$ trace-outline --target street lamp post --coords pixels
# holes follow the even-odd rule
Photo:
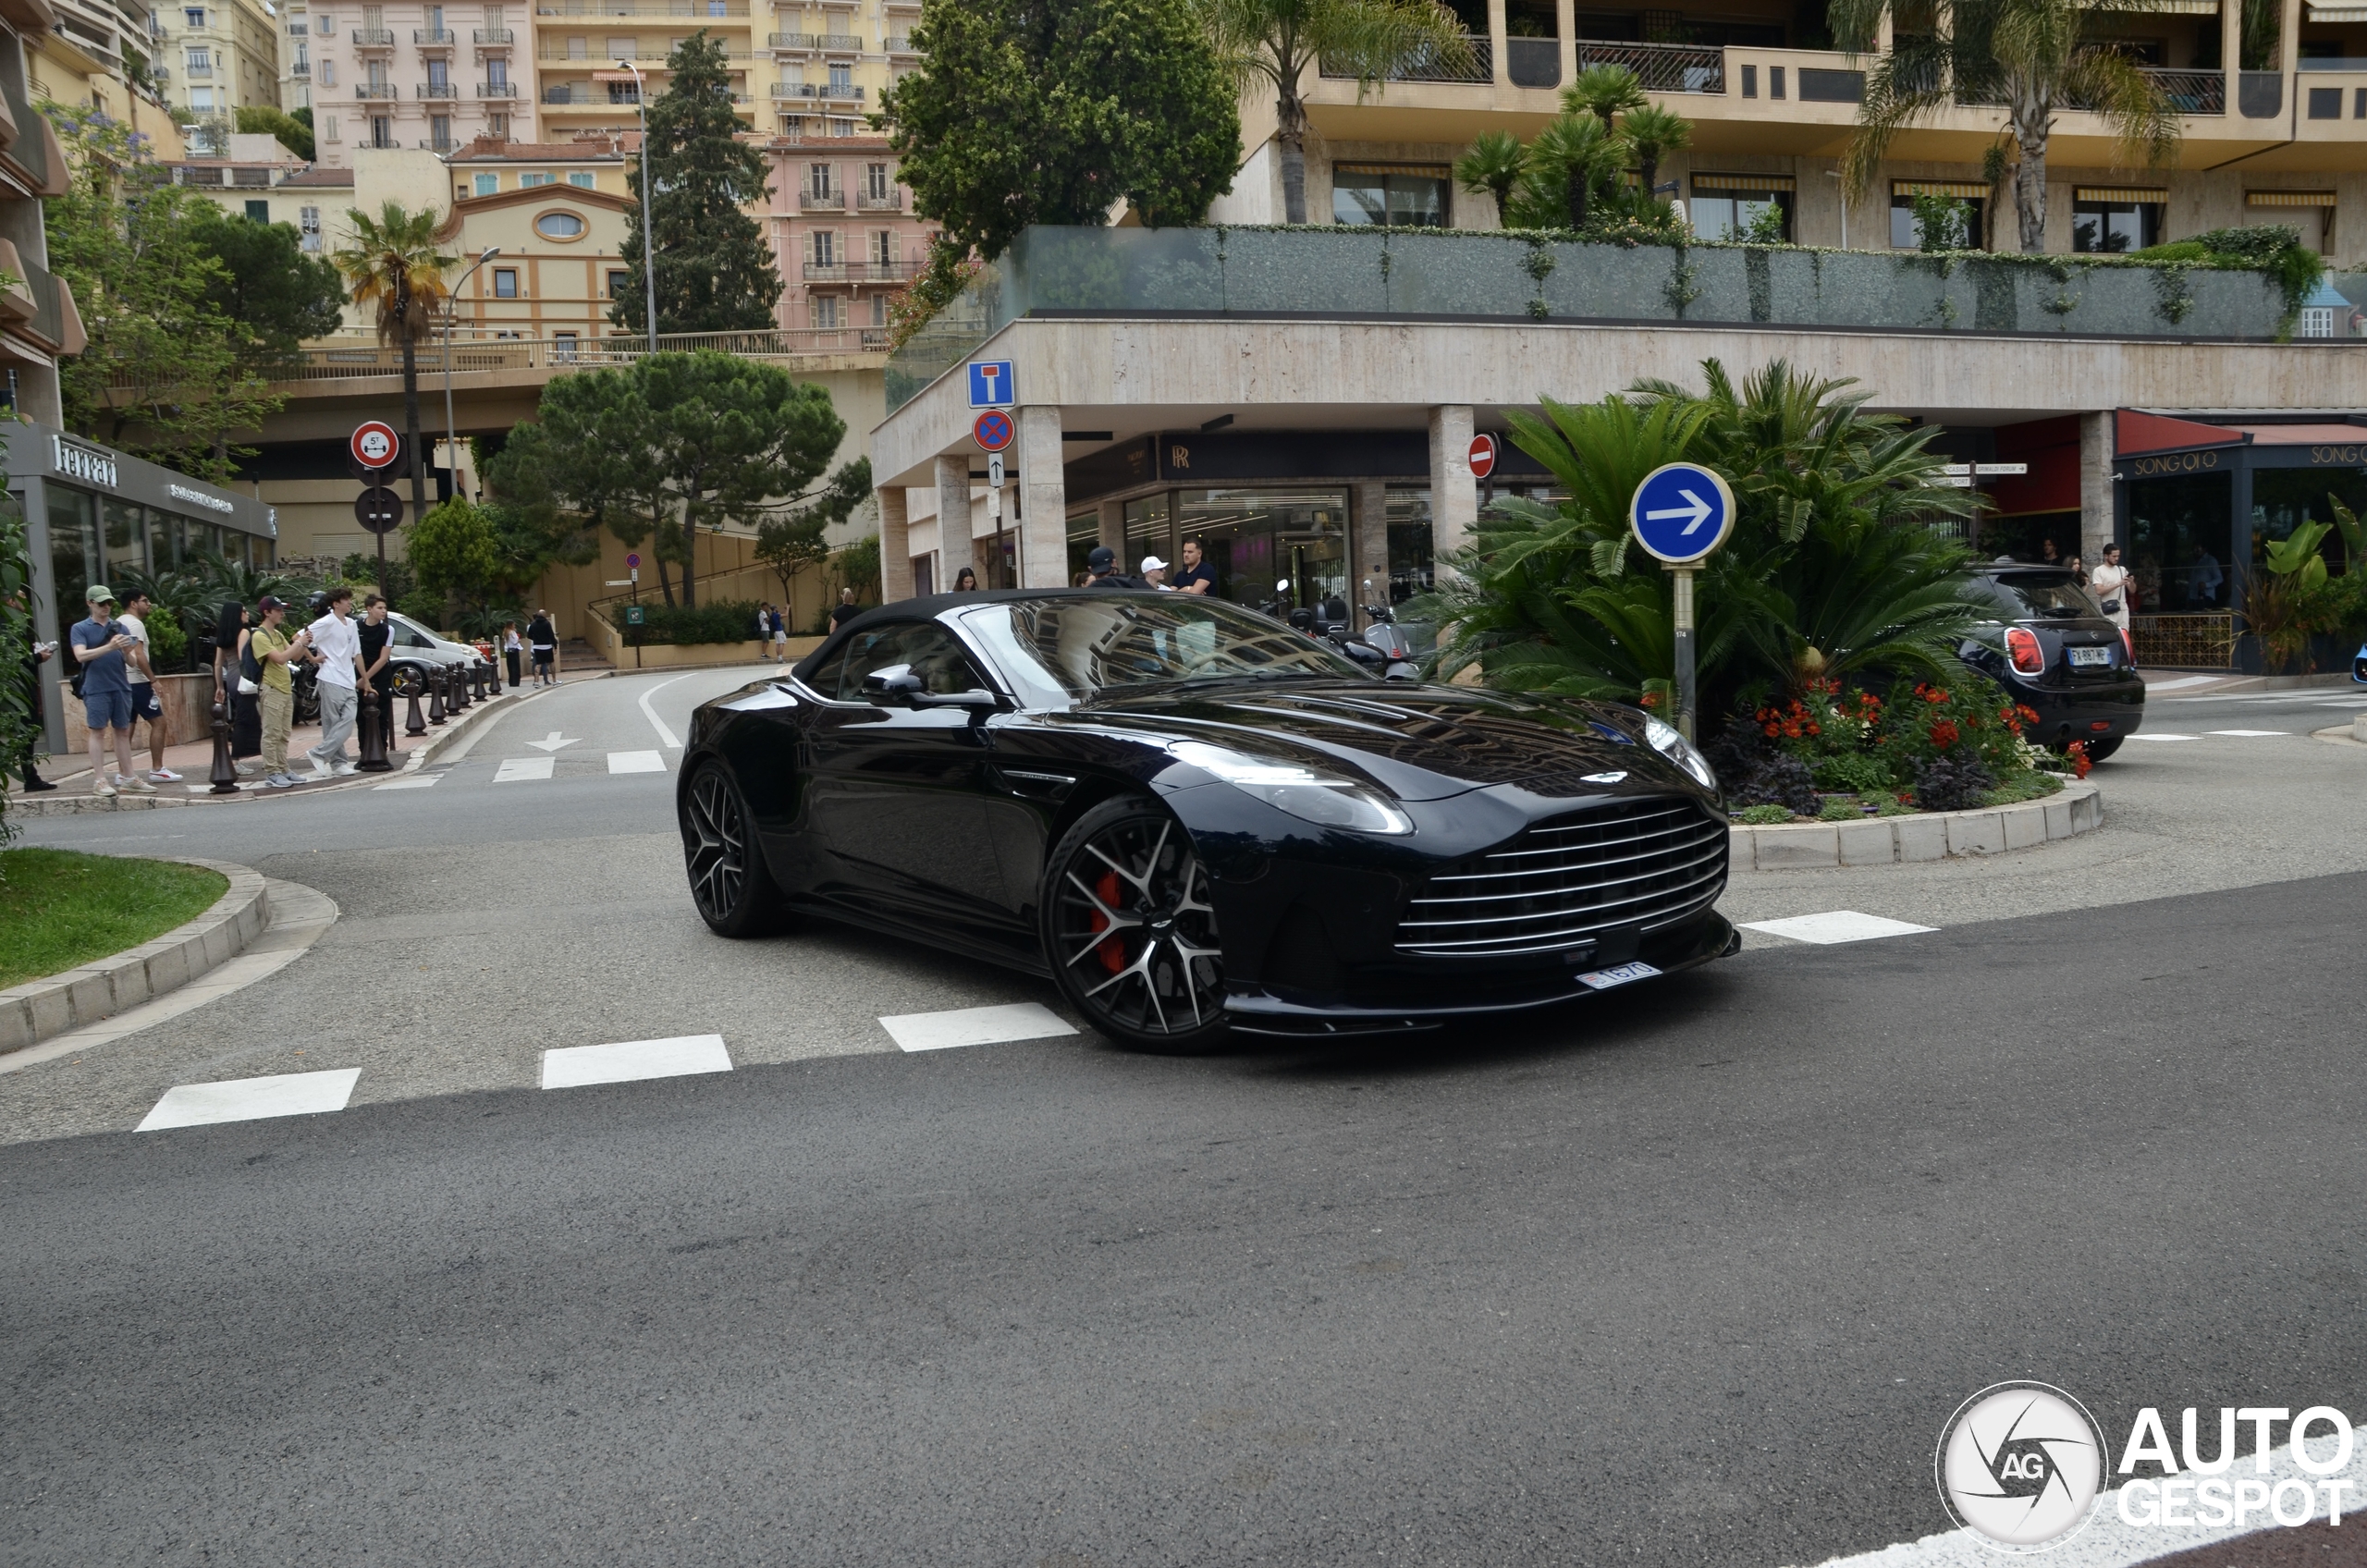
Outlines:
[[[499,247],[491,247],[484,251],[462,276],[452,290],[448,301],[443,360],[444,386],[448,420],[448,459],[455,496],[459,496],[457,433],[452,386],[453,320],[460,291],[478,269],[500,254]]]
[[[651,214],[654,202],[654,177],[651,170],[651,152],[646,121],[646,92],[644,77],[633,61],[619,60],[618,67],[632,73],[634,80],[642,141],[641,151],[642,173],[641,204],[644,246],[644,310],[648,351],[654,355],[657,350],[657,334],[652,219]]]

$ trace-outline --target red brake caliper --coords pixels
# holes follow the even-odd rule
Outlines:
[[[1113,935],[1098,946],[1097,952],[1108,972],[1115,975],[1124,967],[1125,960],[1122,937]],[[1120,882],[1115,871],[1106,871],[1094,889],[1103,905],[1114,909],[1120,898]],[[1097,933],[1110,927],[1110,922],[1097,909],[1092,915],[1092,930]]]

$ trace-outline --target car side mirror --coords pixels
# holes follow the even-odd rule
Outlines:
[[[989,711],[999,710],[1003,704],[996,692],[981,688],[974,688],[963,692],[950,693],[919,693],[910,700],[914,707],[949,707]]]
[[[925,692],[924,683],[909,666],[901,664],[884,668],[867,674],[863,678],[863,690],[867,700],[878,705],[911,706]]]

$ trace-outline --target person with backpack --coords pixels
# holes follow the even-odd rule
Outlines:
[[[288,606],[276,596],[265,595],[259,603],[262,619],[249,635],[248,645],[260,668],[263,756],[266,785],[275,789],[292,788],[300,781],[287,772],[287,753],[295,705],[290,663],[306,657],[311,639],[308,631],[298,631],[291,638],[280,630]]]
[[[89,618],[72,626],[68,638],[77,665],[75,673],[78,693],[84,703],[94,795],[110,798],[121,791],[141,794],[154,794],[153,784],[135,774],[129,756],[133,711],[127,655],[139,644],[115,617],[116,597],[104,584],[92,584],[85,593]],[[112,782],[105,769],[104,761],[110,734],[117,766]]]

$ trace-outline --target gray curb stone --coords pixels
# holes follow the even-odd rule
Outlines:
[[[146,943],[91,964],[0,991],[0,1054],[22,1049],[68,1030],[91,1024],[176,989],[242,952],[264,930],[271,918],[264,877],[244,865],[190,857],[153,857],[202,867],[226,876],[230,885],[223,896],[200,916]]]
[[[1862,820],[1837,824],[1816,823],[1730,827],[1730,870],[1735,873],[1882,864],[2000,854],[2094,831],[2105,822],[2101,794],[2094,783],[2069,782],[2054,795],[2000,808]]]

